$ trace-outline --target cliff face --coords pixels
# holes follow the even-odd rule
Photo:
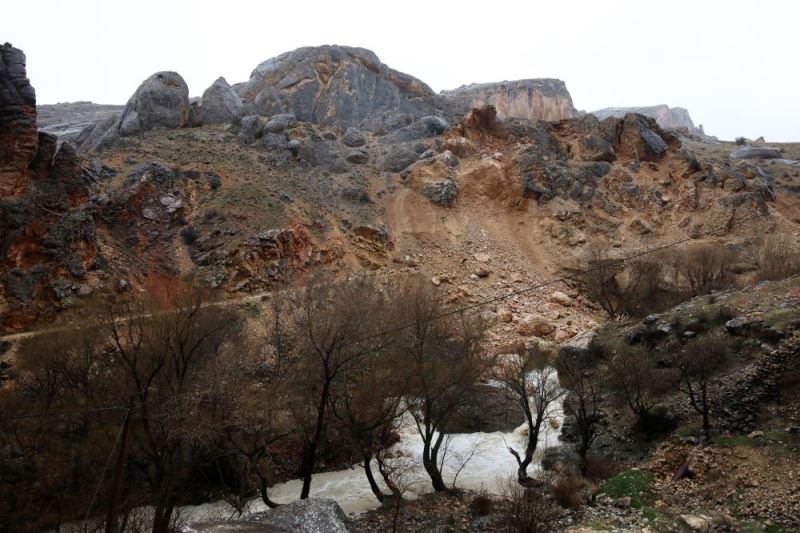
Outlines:
[[[27,170],[36,155],[38,148],[38,135],[36,123],[36,101],[35,92],[27,78],[25,65],[26,59],[22,51],[13,47],[6,42],[0,49],[0,197],[7,198],[19,196],[27,188],[28,182]]]
[[[435,113],[437,96],[425,83],[411,76],[392,69],[383,64],[373,52],[365,49],[335,46],[304,47],[265,61],[256,67],[248,81],[236,87],[238,93],[255,113],[262,115],[290,112],[295,114],[299,120],[328,125],[359,125],[365,120],[386,114],[407,115],[416,118]]]
[[[26,76],[25,55],[6,43],[0,50],[0,326],[28,324],[59,295],[63,298],[72,292],[73,282],[78,283],[94,260],[96,249],[94,222],[90,211],[85,207],[89,194],[80,160],[74,149],[66,142],[59,149],[56,136],[37,131],[35,93]]]
[[[591,112],[591,113],[601,120],[609,117],[622,118],[627,114],[632,113],[640,114],[655,119],[660,127],[673,130],[685,128],[691,133],[701,133],[694,125],[687,109],[680,107],[671,108],[667,105],[662,105],[639,107],[615,107],[607,108]]]
[[[440,93],[450,104],[455,112],[464,113],[472,108],[487,105],[494,106],[500,118],[518,118],[532,120],[556,121],[577,116],[571,97],[563,81],[555,79],[529,79],[496,83],[474,84]]]

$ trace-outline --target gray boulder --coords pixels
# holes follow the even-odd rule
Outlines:
[[[268,150],[281,150],[287,148],[287,139],[285,134],[281,133],[275,133],[269,132],[264,134],[261,140],[261,146]]]
[[[342,139],[343,143],[347,146],[352,147],[358,147],[363,146],[366,142],[365,138],[361,131],[353,127],[349,127],[345,132]]]
[[[297,119],[294,114],[288,113],[284,113],[273,116],[264,127],[265,131],[273,133],[280,133],[287,129],[292,127],[297,123]]]
[[[255,115],[249,115],[242,118],[241,121],[238,136],[239,141],[244,144],[252,144],[261,135],[263,127],[259,116]]]
[[[736,159],[778,159],[782,157],[782,154],[779,149],[765,146],[745,146],[737,149],[731,153],[730,157]]]
[[[243,520],[212,522],[191,524],[185,528],[187,532],[196,533],[220,533],[227,532],[256,533],[348,533],[350,524],[347,517],[337,503],[332,498],[311,498],[290,503],[269,511],[248,515]]]
[[[292,112],[302,121],[331,125],[356,126],[366,119],[380,115],[387,111],[412,114],[417,117],[432,114],[437,107],[438,97],[427,85],[415,78],[389,68],[371,51],[360,48],[327,45],[316,47],[306,47],[282,54],[261,63],[254,69],[249,80],[237,90],[244,101],[253,103],[258,113]]]
[[[447,121],[440,117],[432,115],[428,115],[404,127],[398,129],[381,138],[381,142],[386,144],[406,142],[441,135],[450,127]]]
[[[451,206],[457,196],[458,192],[457,186],[455,182],[451,180],[441,180],[430,184],[423,190],[423,194],[431,200],[435,204],[443,206]]]
[[[224,77],[219,77],[203,94],[200,109],[200,118],[202,123],[207,124],[213,124],[228,123],[240,116],[243,108],[243,104],[241,99],[227,82]]]
[[[347,153],[346,159],[350,162],[356,164],[362,164],[367,163],[368,159],[368,153],[364,150],[355,149]]]
[[[398,147],[390,151],[385,157],[383,165],[384,170],[391,172],[400,172],[419,159],[419,155],[411,149],[403,147]]]
[[[143,82],[128,102],[119,120],[118,131],[123,136],[131,135],[151,130],[158,127],[169,128],[179,128],[184,126],[188,123],[190,106],[188,94],[188,86],[182,77],[176,72],[165,71],[156,73]]]

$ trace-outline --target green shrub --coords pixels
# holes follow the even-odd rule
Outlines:
[[[655,496],[653,489],[653,479],[652,475],[644,471],[638,470],[628,470],[617,475],[608,480],[603,486],[602,491],[612,498],[631,497],[631,506],[637,509],[654,504]]]

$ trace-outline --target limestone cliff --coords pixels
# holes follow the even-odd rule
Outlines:
[[[700,131],[695,125],[692,120],[687,109],[680,107],[675,107],[671,108],[667,105],[662,105],[639,107],[612,107],[590,112],[601,120],[609,117],[622,118],[627,114],[631,113],[635,113],[647,116],[656,120],[659,126],[665,129],[675,130],[685,128],[690,133],[698,134]]]
[[[518,118],[532,120],[556,121],[577,116],[571,97],[563,81],[556,79],[527,79],[525,80],[507,81],[495,83],[473,84],[440,93],[450,104],[455,112],[464,113],[472,108],[487,105],[493,105],[500,118]]]

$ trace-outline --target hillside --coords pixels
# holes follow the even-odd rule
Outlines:
[[[696,132],[686,110],[609,109],[597,114],[579,114],[562,80],[533,79],[469,85],[436,94],[425,82],[387,66],[369,49],[335,46],[305,47],[262,61],[241,84],[219,78],[196,99],[180,73],[162,70],[145,79],[123,107],[80,102],[38,107],[22,51],[5,44],[0,57],[0,402],[7,419],[0,419],[0,509],[20,530],[49,528],[90,517],[95,500],[110,522],[147,519],[155,532],[172,531],[181,512],[197,523],[184,531],[295,529],[307,521],[337,524],[335,531],[422,530],[531,530],[507,524],[520,515],[560,531],[770,530],[798,526],[795,477],[773,474],[797,469],[798,237],[800,233],[800,144],[722,143]],[[215,521],[293,501],[300,489],[304,502],[254,515],[238,525]]]

